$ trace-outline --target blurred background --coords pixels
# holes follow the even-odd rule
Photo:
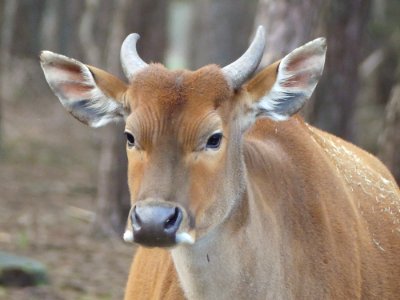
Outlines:
[[[396,0],[179,0],[0,0],[0,299],[121,299],[134,248],[121,240],[129,207],[129,198],[126,181],[126,162],[123,129],[121,124],[95,130],[86,127],[69,116],[49,89],[40,68],[38,56],[42,49],[54,51],[107,70],[122,78],[119,59],[119,52],[122,41],[130,32],[138,32],[142,37],[138,45],[140,55],[146,62],[163,62],[170,68],[196,68],[209,63],[225,65],[239,57],[246,49],[256,27],[264,24],[267,34],[267,44],[262,66],[277,60],[295,48],[319,36],[327,37],[328,51],[324,74],[312,99],[302,113],[309,123],[346,139],[379,156],[400,181],[400,1]]]

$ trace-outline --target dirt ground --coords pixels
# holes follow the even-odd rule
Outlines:
[[[96,299],[121,299],[134,248],[123,243],[122,238],[99,238],[94,236],[91,220],[94,215],[96,200],[96,186],[99,150],[99,140],[102,130],[90,129],[76,121],[66,113],[56,98],[50,92],[38,67],[34,69],[24,83],[26,90],[17,90],[17,94],[4,101],[3,106],[4,149],[0,156],[0,250],[6,251],[36,259],[47,266],[51,283],[39,287],[17,288],[8,288],[0,287],[0,299],[24,300],[29,299],[79,299],[83,300]],[[33,90],[28,84],[36,85]]]

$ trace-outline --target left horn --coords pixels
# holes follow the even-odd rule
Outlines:
[[[136,44],[140,37],[138,33],[132,33],[126,37],[121,47],[120,57],[123,70],[126,77],[131,81],[135,73],[149,65],[141,59],[137,53]]]
[[[265,46],[265,31],[263,26],[259,26],[257,30],[256,34],[252,42],[246,52],[238,59],[232,63],[224,67],[222,71],[225,77],[230,84],[234,89],[238,89],[254,72],[257,68],[262,58]]]

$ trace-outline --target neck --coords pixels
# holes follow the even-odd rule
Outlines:
[[[274,298],[282,298],[281,289],[278,283],[284,282],[279,253],[279,235],[273,223],[273,219],[259,215],[260,208],[253,202],[251,193],[245,190],[241,203],[236,209],[242,213],[235,212],[235,218],[229,218],[224,222],[200,239],[193,246],[181,246],[172,250],[172,256],[184,291],[188,299],[235,299],[247,297],[253,299],[261,297]],[[269,239],[268,248],[265,247],[265,239]],[[265,233],[265,228],[269,228],[269,232]],[[250,213],[252,218],[247,218]]]
[[[280,240],[281,236],[272,211],[266,212],[265,203],[255,200],[260,197],[260,190],[248,183],[247,174],[242,145],[241,136],[237,135],[237,139],[231,141],[227,159],[231,163],[226,169],[226,176],[231,180],[225,180],[223,193],[219,199],[225,199],[229,211],[224,217],[222,222],[190,246],[179,246],[171,251],[175,266],[183,289],[188,299],[234,299],[285,298],[284,286]],[[232,130],[240,130],[236,128]]]

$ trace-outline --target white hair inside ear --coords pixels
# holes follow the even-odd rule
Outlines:
[[[276,81],[269,92],[255,103],[256,107],[256,114],[269,117],[274,120],[285,120],[300,110],[306,102],[311,96],[322,74],[325,60],[326,48],[326,42],[324,38],[318,38],[296,49],[284,57],[279,64]]]
[[[83,123],[93,127],[101,127],[111,122],[119,120],[124,118],[125,111],[123,105],[102,91],[97,84],[94,76],[88,66],[74,59],[48,51],[43,51],[40,56],[41,62],[41,66],[44,72],[47,82],[64,107],[77,119]]]

